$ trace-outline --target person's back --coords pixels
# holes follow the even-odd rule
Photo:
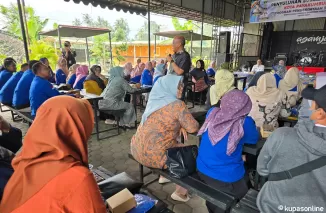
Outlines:
[[[307,121],[299,123],[295,128],[284,127],[276,130],[267,140],[259,156],[257,166],[257,170],[260,175],[265,176],[271,173],[286,171],[308,162],[316,159],[322,156],[326,156],[326,127],[314,127],[314,123]],[[325,166],[316,170],[293,178],[288,180],[276,181],[270,181],[266,182],[260,192],[257,200],[257,204],[261,212],[279,212],[278,205],[285,205],[291,207],[301,207],[317,206],[325,208],[326,192],[326,182],[324,181],[326,172]]]
[[[11,77],[5,84],[0,91],[0,102],[4,104],[11,105],[13,100],[14,91],[17,85],[23,74],[23,72],[21,71],[19,72],[18,72],[12,76]]]
[[[257,171],[262,176],[269,176],[269,181],[265,183],[260,192],[257,199],[257,206],[261,212],[279,212],[279,206],[286,207],[309,207],[313,206],[326,208],[325,204],[326,196],[326,184],[325,180],[326,168],[325,164],[313,169],[312,167],[319,164],[308,165],[307,163],[322,157],[326,157],[326,85],[320,89],[306,88],[302,93],[304,98],[312,101],[311,108],[312,113],[309,120],[299,120],[298,124],[293,128],[286,127],[277,129],[268,139],[265,143],[259,155],[257,163]],[[290,170],[303,165],[307,170],[301,168],[295,172]],[[275,173],[287,174],[286,177],[281,177]]]
[[[0,89],[2,89],[2,88],[11,77],[13,74],[13,73],[7,70],[4,70],[0,72]]]
[[[31,84],[35,76],[31,69],[30,69],[25,72],[24,73],[18,83],[15,89],[13,97],[13,106],[15,106],[17,108],[21,108],[28,107],[29,105],[29,92]]]
[[[78,81],[74,87],[74,89],[82,90],[84,87],[84,83],[87,76],[85,76],[80,79]]]
[[[141,85],[145,85],[150,86],[153,84],[153,77],[150,70],[146,69],[145,69],[142,74],[141,81]]]
[[[90,194],[99,196],[99,190],[92,173],[85,166],[75,166],[58,175],[48,183],[30,199],[20,207],[14,210],[12,213],[45,213],[62,212],[63,209],[64,212],[93,213],[105,213],[104,202],[99,204],[100,198],[94,200],[90,195]],[[87,207],[83,206],[86,202]]]
[[[73,86],[76,80],[76,74],[75,73],[71,75],[67,82],[67,84],[71,85],[71,88]]]
[[[202,173],[215,179],[226,182],[235,182],[239,180],[244,176],[245,172],[244,163],[242,159],[242,152],[244,144],[256,144],[259,138],[259,134],[256,128],[254,121],[251,117],[246,117],[244,121],[243,127],[244,135],[239,142],[237,147],[235,151],[229,157],[226,153],[229,135],[230,135],[230,132],[225,135],[217,144],[213,146],[210,140],[208,134],[207,130],[202,136],[201,142],[197,159],[197,169]],[[209,114],[211,110],[207,113]]]

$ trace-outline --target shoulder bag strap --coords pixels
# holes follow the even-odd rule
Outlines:
[[[314,170],[322,167],[326,165],[326,157],[324,156],[325,157],[321,157],[307,163],[301,165],[289,170],[275,173],[272,173],[268,175],[268,181],[278,181],[282,180],[291,179],[294,177],[307,173],[308,173]]]

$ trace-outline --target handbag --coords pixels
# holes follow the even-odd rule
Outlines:
[[[196,172],[196,160],[198,153],[198,148],[195,144],[191,146],[177,147],[167,149],[166,152],[167,159],[166,164],[169,171],[170,175],[171,176],[175,178],[182,178],[190,175]]]

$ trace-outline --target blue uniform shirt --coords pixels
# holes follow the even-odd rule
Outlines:
[[[5,84],[11,77],[13,74],[14,73],[6,70],[4,70],[0,72],[0,89],[2,89],[2,88]]]
[[[21,108],[28,107],[29,105],[29,92],[31,84],[35,76],[32,70],[28,70],[24,72],[15,89],[13,97],[13,106],[15,106],[17,108]]]
[[[85,87],[84,86],[83,84],[87,76],[85,76],[79,80],[74,87],[74,89],[77,89],[81,90]]]
[[[62,84],[66,84],[66,80],[67,76],[66,75],[62,69],[58,69],[56,73],[56,84],[58,85]]]
[[[76,78],[76,74],[73,74],[69,79],[67,83],[68,84],[72,86],[74,85]]]
[[[229,157],[226,153],[229,133],[214,146],[212,144],[208,136],[208,130],[202,136],[202,138],[197,159],[197,169],[202,173],[212,178],[223,182],[232,183],[238,181],[244,177],[245,173],[244,163],[242,159],[242,152],[244,143],[249,144],[256,144],[259,138],[259,134],[256,128],[254,120],[250,117],[246,117],[243,125],[244,131],[244,136],[240,141],[235,151]]]
[[[13,96],[16,86],[21,78],[23,74],[23,72],[21,71],[13,75],[5,84],[0,91],[0,102],[4,104],[11,105],[12,105]]]
[[[54,89],[50,82],[49,81],[38,76],[35,76],[34,80],[32,82],[31,87],[29,92],[30,96],[31,115],[34,117],[35,117],[37,111],[40,106],[48,99],[56,96],[61,95],[58,90]]]
[[[145,69],[142,74],[141,81],[141,85],[146,85],[150,86],[153,85],[153,77],[151,73],[148,69]]]
[[[212,68],[208,68],[206,72],[209,77],[214,77],[215,75],[215,70]]]

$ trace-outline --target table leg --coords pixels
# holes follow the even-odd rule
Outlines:
[[[98,100],[97,100],[95,101],[94,102],[94,109],[95,123],[96,133],[97,137],[97,141],[98,141],[100,140],[99,135],[99,130],[98,121],[99,123],[97,114],[98,110]]]
[[[137,128],[137,94],[134,93],[132,94],[133,98],[133,102],[135,111],[136,119],[135,124],[135,128]]]

